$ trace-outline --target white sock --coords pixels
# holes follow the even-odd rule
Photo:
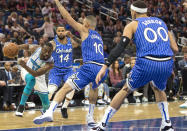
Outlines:
[[[47,111],[51,113],[53,113],[58,106],[58,102],[54,101],[53,100],[48,110]]]
[[[70,102],[70,100],[65,99],[65,100],[63,104],[62,108],[67,108]]]
[[[162,117],[162,121],[164,122],[170,120],[169,115],[168,108],[168,104],[165,100],[165,102],[158,102],[158,107],[160,110]]]
[[[94,112],[95,104],[89,104],[89,110],[88,115],[89,115],[93,117]]]
[[[110,119],[111,117],[112,119],[112,117],[116,112],[117,110],[110,106],[106,109],[104,116],[102,120],[102,124],[103,123],[107,124]]]

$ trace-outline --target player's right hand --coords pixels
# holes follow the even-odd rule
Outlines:
[[[96,78],[96,84],[99,84],[99,82],[105,74],[107,69],[107,66],[105,65],[103,65],[101,69],[97,75]]]
[[[23,58],[19,58],[18,60],[18,64],[23,67],[27,66],[26,65],[26,63]]]

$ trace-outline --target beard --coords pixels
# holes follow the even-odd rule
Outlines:
[[[62,40],[66,37],[65,36],[59,35],[57,35],[60,40]]]

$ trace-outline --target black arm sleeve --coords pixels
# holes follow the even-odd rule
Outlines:
[[[105,65],[107,65],[109,67],[121,54],[124,50],[126,46],[127,46],[130,41],[130,39],[128,37],[124,36],[123,35],[120,41],[121,42],[117,44],[114,49],[112,49],[109,55],[107,60],[105,61]]]

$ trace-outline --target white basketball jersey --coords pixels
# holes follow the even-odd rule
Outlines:
[[[41,47],[37,49],[36,50],[33,54],[32,54],[27,62],[27,66],[34,70],[38,70],[40,68],[45,65],[46,62],[53,62],[54,61],[52,56],[47,60],[45,61],[40,59]]]

